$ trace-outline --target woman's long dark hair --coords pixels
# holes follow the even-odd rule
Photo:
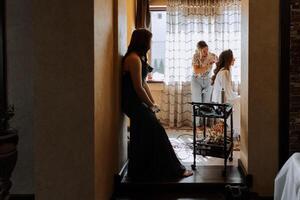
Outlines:
[[[211,79],[212,79],[212,85],[214,84],[216,77],[219,71],[223,68],[226,70],[230,70],[230,66],[232,62],[233,58],[233,54],[232,50],[229,49],[224,51],[220,54],[217,64],[216,62],[216,69],[214,70],[214,74]]]
[[[149,30],[145,29],[136,29],[132,34],[129,46],[128,47],[127,51],[124,57],[125,60],[126,56],[132,52],[136,52],[139,56],[144,57],[145,57],[146,60],[146,54],[147,52],[150,48],[150,44],[152,36],[152,34]]]

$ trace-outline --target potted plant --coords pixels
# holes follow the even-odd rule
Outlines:
[[[9,120],[14,116],[14,106],[10,106],[6,109],[2,110],[0,110],[0,200],[8,200],[9,198],[9,191],[12,185],[10,178],[13,170],[16,164],[17,158],[17,147],[18,139],[17,130],[10,128],[9,124]]]

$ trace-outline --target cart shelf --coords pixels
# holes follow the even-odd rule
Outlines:
[[[195,170],[196,168],[196,155],[209,156],[216,157],[224,159],[224,169],[222,173],[226,177],[227,160],[232,161],[233,151],[233,116],[232,111],[233,106],[230,104],[205,103],[191,102],[191,103],[193,110],[193,149],[194,161],[192,165],[192,169]],[[205,141],[206,135],[206,118],[216,118],[223,119],[224,126],[223,131],[223,137],[221,143],[210,143]],[[204,139],[200,140],[196,140],[197,131],[196,126],[196,121],[199,117],[203,118],[204,127],[203,134]],[[227,136],[227,120],[230,116],[230,137]]]

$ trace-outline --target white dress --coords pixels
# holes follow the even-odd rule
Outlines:
[[[274,194],[274,200],[300,200],[300,153],[294,153],[285,163],[283,166],[280,170],[275,179]]]
[[[222,89],[224,89],[225,95],[225,103],[231,103],[239,96],[233,91],[232,82],[231,73],[229,70],[221,69],[218,73],[215,80],[213,87],[212,100],[212,102],[218,103],[222,103],[221,100],[221,93]]]
[[[225,103],[229,103],[233,105],[233,121],[234,137],[238,136],[240,132],[240,96],[239,96],[233,91],[231,73],[229,70],[221,69],[218,73],[215,80],[213,87],[212,98],[212,102],[218,103],[222,103],[222,99],[221,92],[223,87],[225,96],[224,94]]]

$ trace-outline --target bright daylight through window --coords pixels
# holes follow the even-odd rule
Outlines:
[[[152,74],[149,78],[155,81],[163,81],[164,79],[165,65],[165,56],[166,28],[166,11],[151,11],[151,30],[153,34],[151,52],[151,65],[154,69]]]
[[[165,63],[166,55],[166,39],[167,33],[166,10],[151,10],[151,31],[153,34],[151,52],[150,57],[151,65],[154,69],[152,73],[148,78],[148,80],[157,81],[164,81],[166,77],[165,78],[166,61]],[[239,84],[241,80],[240,69],[241,68],[240,63],[240,51],[234,51],[234,53],[236,60],[235,64],[232,70],[232,80],[235,84]],[[214,43],[209,42],[209,38],[204,37],[202,40],[207,40],[211,49],[214,53],[218,54],[222,51],[220,50],[216,52],[213,50],[216,48]],[[192,74],[192,60],[190,60],[190,67]],[[233,50],[237,49],[240,50],[240,47],[234,46]],[[233,44],[236,45],[240,45],[240,41]],[[194,32],[193,37],[199,33]],[[232,35],[233,39],[237,37],[236,35]],[[201,35],[199,35],[199,41],[201,39]],[[197,41],[195,41],[195,50]],[[236,40],[240,40],[239,36]],[[191,59],[192,59],[192,54],[190,55]],[[233,15],[229,13],[229,16]],[[206,28],[204,27],[205,31],[208,27]],[[223,34],[228,34],[227,32]],[[194,53],[194,51],[191,52]]]

